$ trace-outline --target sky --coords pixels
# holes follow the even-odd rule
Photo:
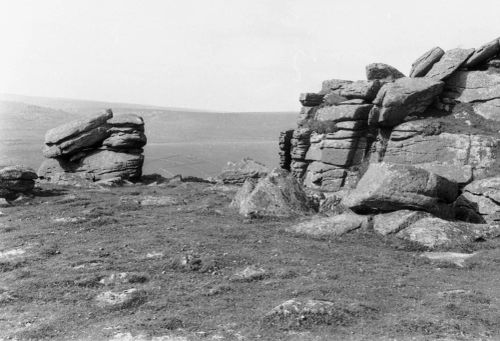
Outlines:
[[[409,1],[395,0],[197,0],[0,0],[0,92],[35,96],[58,97],[132,103],[223,111],[299,111],[299,93],[319,91],[323,80],[332,78],[356,80],[365,79],[365,65],[374,62],[385,62],[408,74],[413,61],[432,47],[439,46],[444,49],[477,47],[500,36],[500,2],[493,0],[462,1],[430,0]]]

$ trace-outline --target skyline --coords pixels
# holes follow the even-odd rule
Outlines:
[[[24,95],[115,102],[227,112],[276,111],[299,111],[299,93],[319,91],[322,80],[334,78],[356,80],[365,78],[365,65],[374,62],[388,63],[407,75],[412,62],[432,47],[439,46],[446,50],[457,47],[476,48],[500,35],[494,23],[499,4],[494,1],[480,1],[472,9],[463,1],[420,1],[417,7],[392,0],[343,2],[339,1],[234,1],[218,0],[207,2],[192,0],[183,2],[147,0],[69,1],[53,0],[40,2],[29,0],[12,2],[0,0],[0,36],[6,47],[0,57],[0,92]]]

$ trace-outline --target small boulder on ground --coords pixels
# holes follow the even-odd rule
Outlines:
[[[444,264],[451,264],[458,267],[464,267],[467,260],[477,255],[477,253],[469,253],[447,252],[423,252],[420,256],[429,260],[433,263]]]
[[[345,326],[355,323],[361,318],[376,314],[377,309],[364,304],[357,303],[331,302],[332,301],[309,299],[305,300],[291,299],[277,306],[267,313],[263,319],[264,324],[271,326],[291,328],[294,329],[298,328],[311,327],[319,325],[328,325]]]
[[[418,220],[427,217],[431,216],[429,213],[420,211],[402,210],[393,212],[380,214],[373,216],[373,227],[374,231],[382,235],[395,234],[409,226]]]
[[[235,282],[247,282],[264,279],[268,274],[266,270],[262,268],[255,266],[249,266],[233,274],[229,279],[230,281]]]
[[[102,308],[119,309],[127,308],[132,306],[141,304],[145,299],[145,292],[135,288],[121,291],[107,291],[100,294],[96,297],[96,302],[98,306]]]
[[[371,163],[355,189],[343,198],[342,204],[356,212],[360,213],[373,211],[388,212],[404,209],[421,210],[440,216],[449,217],[453,215],[450,204],[454,202],[458,195],[458,187],[456,183],[428,171],[411,166],[385,163]]]
[[[369,217],[355,214],[353,213],[344,213],[328,217],[324,217],[320,218],[316,217],[312,219],[292,226],[285,229],[288,232],[310,236],[315,237],[338,237],[362,227],[367,227],[368,225]]]
[[[33,169],[20,165],[15,165],[13,166],[0,167],[0,198],[14,199],[21,194],[29,193],[33,190],[35,185],[35,181],[38,177],[36,173]]]
[[[420,219],[405,229],[397,233],[396,237],[409,241],[429,250],[440,249],[455,249],[473,242],[496,237],[500,235],[500,225],[476,224],[460,222],[453,222],[434,217]]]
[[[250,158],[245,158],[240,161],[235,163],[230,161],[224,168],[221,173],[218,177],[223,183],[228,184],[243,184],[248,178],[256,179],[264,177],[269,173],[269,168],[263,164],[254,160]]]
[[[231,207],[237,208],[240,214],[247,217],[262,217],[266,216],[275,217],[286,217],[309,213],[313,211],[311,204],[307,196],[302,187],[298,182],[288,171],[280,169],[274,169],[265,177],[258,180],[252,178],[247,179],[236,195],[231,204]]]

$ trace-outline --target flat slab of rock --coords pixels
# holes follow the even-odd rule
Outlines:
[[[107,120],[107,123],[112,126],[117,127],[131,127],[135,128],[139,127],[144,126],[144,122],[143,118],[137,115],[133,114],[123,114],[121,115],[117,115]]]
[[[479,240],[496,237],[500,234],[500,225],[475,224],[460,222],[454,222],[448,221],[438,218],[433,217],[431,218],[424,218],[417,221],[405,229],[395,235],[400,238],[417,244],[430,250],[437,249],[449,249],[458,248],[469,243]]]
[[[344,214],[335,215],[330,217],[318,218],[317,217],[292,226],[285,229],[288,232],[315,237],[338,237],[355,230],[368,225],[368,216],[364,216],[351,213],[342,213]]]
[[[425,76],[435,63],[439,61],[445,53],[440,47],[435,47],[425,53],[416,60],[412,65],[409,77],[421,77]]]
[[[468,68],[473,68],[485,63],[491,58],[498,54],[500,50],[499,38],[497,38],[492,41],[485,44],[476,50],[474,52],[463,65]]]
[[[369,113],[372,106],[371,104],[361,104],[359,105],[341,105],[329,106],[318,109],[315,114],[315,119],[319,121],[331,121],[335,122],[346,121],[362,120],[367,121]]]
[[[424,112],[437,96],[442,92],[444,85],[442,81],[423,78],[400,78],[393,82],[385,84],[381,89],[373,102],[378,107],[374,107],[375,112],[369,114],[377,118],[378,124],[385,127],[392,127],[402,123],[405,118],[411,114],[418,114]]]
[[[302,187],[290,173],[284,170],[278,169],[274,169],[264,178],[258,180],[252,179],[247,179],[236,195],[231,204],[231,207],[237,208],[240,214],[247,217],[271,216],[278,217],[285,217],[299,215],[308,213],[312,211],[311,205]]]
[[[446,210],[446,204],[452,203],[458,195],[458,188],[457,184],[435,174],[412,166],[383,163],[371,163],[356,188],[343,198],[342,204],[356,212],[377,211],[394,211],[403,209],[422,210],[439,215],[446,215],[451,214],[450,209]]]
[[[387,64],[381,63],[373,63],[366,66],[366,76],[368,80],[378,80],[390,82],[400,78],[405,77],[405,75],[401,72],[395,68]]]
[[[109,109],[104,112],[97,114],[87,119],[76,120],[62,125],[55,128],[51,129],[46,133],[45,138],[45,144],[55,144],[67,139],[88,131],[105,124],[107,120],[113,117],[113,112]]]
[[[434,64],[427,74],[424,76],[434,80],[441,81],[452,75],[474,52],[474,49],[465,49],[458,48],[446,51],[445,53],[438,62]]]
[[[373,227],[374,231],[382,235],[394,234],[404,229],[420,219],[431,216],[430,214],[425,212],[420,211],[402,210],[398,211],[375,215],[373,218]]]
[[[446,252],[423,252],[420,256],[424,258],[428,259],[433,262],[443,263],[447,263],[452,264],[458,267],[464,267],[466,261],[471,258],[478,254],[476,253],[468,253]]]
[[[247,179],[251,178],[256,179],[264,177],[270,172],[269,168],[265,165],[261,163],[250,158],[245,158],[240,161],[235,163],[230,161],[224,168],[221,173],[218,177],[223,183],[228,184],[243,184]]]

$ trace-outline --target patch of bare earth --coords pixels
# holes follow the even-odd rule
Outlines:
[[[147,186],[131,186],[108,191],[47,187],[40,190],[37,197],[26,204],[3,208],[0,220],[0,339],[35,340],[304,340],[455,340],[498,339],[500,335],[500,250],[496,240],[484,243],[479,254],[461,266],[433,262],[420,257],[420,253],[385,240],[369,231],[358,231],[332,240],[295,236],[283,230],[299,221],[292,219],[246,220],[228,207],[234,193],[201,183],[180,183],[175,187]],[[297,302],[327,302],[328,315],[313,307],[302,314],[279,316],[269,324],[265,318],[275,308],[290,300]]]

